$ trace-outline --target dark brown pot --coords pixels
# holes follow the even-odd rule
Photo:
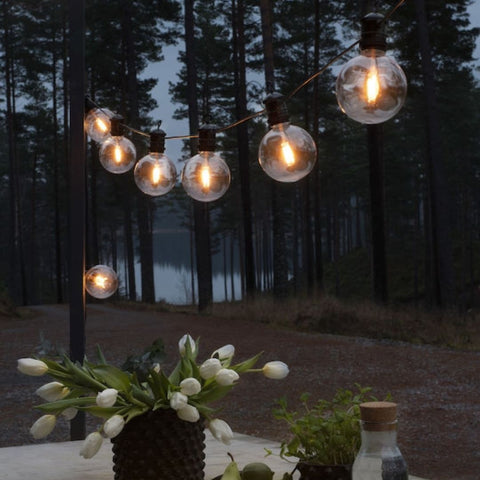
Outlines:
[[[205,438],[203,420],[193,423],[184,421],[178,418],[175,411],[161,409],[154,412],[150,411],[133,419],[127,423],[121,433],[116,437],[112,439],[114,480],[204,480]]]
[[[299,480],[351,480],[351,475],[352,465],[324,465],[312,464],[304,462],[298,462],[297,468],[301,475]]]

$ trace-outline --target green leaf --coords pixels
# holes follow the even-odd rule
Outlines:
[[[95,397],[82,397],[78,398],[75,398],[59,400],[54,402],[50,402],[40,405],[33,407],[42,411],[51,413],[56,412],[60,412],[67,408],[72,407],[79,408],[84,406],[95,405],[96,401]]]
[[[98,360],[100,364],[107,364],[106,360],[101,349],[99,345],[96,345],[97,351]]]
[[[154,405],[154,401],[148,393],[143,390],[136,385],[132,385],[132,393],[133,397],[151,407],[155,406]]]
[[[180,382],[180,374],[182,365],[182,361],[179,361],[172,372],[168,378],[169,382],[174,385],[178,385]]]
[[[147,381],[149,385],[156,400],[161,399],[167,400],[167,394],[169,386],[169,382],[167,378],[162,371],[158,373],[151,369],[147,377]]]
[[[203,390],[198,394],[194,396],[195,399],[203,404],[207,404],[214,401],[218,400],[222,398],[232,389],[234,385],[223,386],[216,384],[212,384],[212,386],[207,388]]]
[[[230,368],[234,370],[238,373],[240,373],[248,370],[254,367],[256,363],[260,357],[263,353],[264,352],[261,352],[256,355],[238,364],[231,366]]]
[[[148,407],[142,408],[137,407],[133,407],[129,409],[127,414],[126,415],[125,420],[127,423],[134,418],[144,413],[149,409]]]
[[[95,405],[95,406],[82,407],[78,409],[84,411],[85,411],[97,417],[107,419],[116,414],[120,414],[121,411],[125,409],[125,407],[100,407]]]
[[[119,369],[113,366],[109,365],[95,365],[92,369],[96,376],[98,376],[108,387],[113,388],[119,391],[124,391],[126,392],[130,390],[132,385],[130,376],[126,373]]]

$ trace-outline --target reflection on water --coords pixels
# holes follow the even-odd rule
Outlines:
[[[182,266],[177,267],[172,265],[155,263],[154,268],[155,293],[156,301],[164,300],[168,303],[181,305],[191,303],[192,294],[190,269]],[[215,273],[212,280],[213,288],[213,298],[214,302],[220,302],[225,300],[225,289],[224,274]],[[120,286],[120,293],[125,295],[125,273],[124,265],[120,263],[118,267],[118,271]],[[240,278],[239,273],[234,273],[234,287],[235,299],[239,300],[241,295]],[[141,284],[140,265],[136,261],[136,274],[137,296],[141,298]],[[231,300],[232,296],[231,287],[231,277],[227,274],[227,300]],[[195,295],[197,296],[198,285],[195,278]]]
[[[164,300],[168,303],[179,304],[192,304],[192,286],[190,266],[190,233],[182,227],[174,222],[179,220],[168,216],[164,211],[161,219],[157,219],[157,223],[163,227],[154,231],[153,240],[154,276],[156,301]],[[231,254],[230,250],[232,238],[228,238],[226,243],[219,242],[213,247],[212,264],[213,280],[213,301],[218,302],[232,299],[230,268]],[[237,301],[241,296],[238,253],[236,249],[233,256],[234,274],[234,296]],[[120,258],[116,268],[120,284],[119,291],[121,295],[126,295],[126,280],[125,263]],[[135,271],[137,298],[141,299],[141,286],[140,259],[135,258]],[[226,292],[223,272],[225,255],[223,250],[226,249],[227,265]],[[198,287],[195,275],[194,290],[197,301]],[[234,238],[235,247],[239,246]]]

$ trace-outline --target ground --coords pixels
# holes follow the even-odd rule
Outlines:
[[[429,346],[300,332],[275,327],[254,321],[224,320],[217,317],[176,313],[142,312],[95,304],[87,308],[87,355],[93,360],[96,344],[100,344],[108,361],[120,365],[127,355],[140,352],[159,336],[166,344],[167,358],[162,368],[169,369],[178,358],[177,341],[185,332],[201,339],[199,361],[208,357],[213,350],[227,343],[234,343],[239,361],[263,350],[262,361],[281,360],[289,365],[291,374],[284,380],[269,380],[258,374],[243,375],[240,383],[223,401],[219,417],[227,421],[235,431],[276,440],[287,438],[286,426],[271,416],[275,400],[285,395],[292,406],[301,393],[307,391],[315,398],[331,398],[337,388],[354,388],[355,383],[371,387],[379,399],[390,393],[399,405],[399,445],[412,474],[432,480],[478,480],[480,468],[479,428],[480,424],[480,384],[479,369],[480,353],[461,351]],[[0,446],[34,443],[27,432],[39,414],[31,408],[39,401],[33,391],[47,379],[24,376],[16,371],[16,359],[33,355],[42,335],[51,342],[68,350],[68,306],[43,306],[33,308],[34,315],[28,318],[0,317],[0,366],[2,373],[0,403]],[[68,424],[61,422],[46,441],[68,441]],[[89,419],[87,431],[95,429],[96,421]]]

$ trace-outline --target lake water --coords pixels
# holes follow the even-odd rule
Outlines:
[[[164,300],[168,303],[180,305],[187,304],[191,304],[191,276],[190,269],[182,266],[177,266],[156,263],[154,266],[154,276],[156,301]],[[220,302],[225,300],[224,274],[215,273],[212,278],[213,294],[213,301]],[[119,290],[121,294],[125,294],[125,284],[124,265],[119,264],[119,270],[117,273],[119,277]],[[234,287],[235,299],[240,299],[241,293],[240,275],[234,272]],[[141,285],[140,266],[138,262],[136,264],[136,274],[137,296],[141,297]],[[232,296],[231,285],[231,278],[229,274],[227,276],[227,300],[231,300]],[[197,297],[198,287],[195,276],[195,293]]]

